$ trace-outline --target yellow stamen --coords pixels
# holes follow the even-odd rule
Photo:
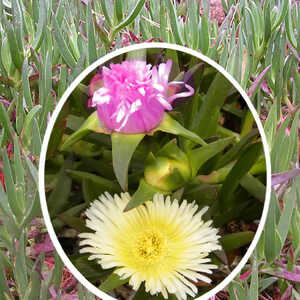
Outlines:
[[[147,230],[140,235],[133,244],[133,253],[136,259],[137,260],[141,262],[142,264],[147,265],[155,263],[159,260],[164,256],[165,248],[165,240],[162,236],[162,235],[157,232],[153,230]]]

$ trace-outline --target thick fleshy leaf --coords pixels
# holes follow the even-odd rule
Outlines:
[[[64,216],[78,217],[81,213],[83,210],[87,208],[87,204],[83,203],[84,204],[79,204],[74,206],[70,208],[65,210],[63,213]],[[52,220],[52,222],[53,226],[57,232],[63,228],[64,224],[59,218],[56,218]]]
[[[280,217],[278,225],[278,231],[283,242],[286,239],[289,229],[291,221],[294,208],[296,204],[297,196],[296,186],[295,183],[292,187],[290,192],[286,192],[284,196],[284,209]]]
[[[197,126],[195,130],[202,138],[204,138],[215,135],[216,133],[218,122],[220,115],[220,111],[228,95],[232,85],[221,73],[217,73],[209,87],[209,88],[205,96],[197,117]]]
[[[289,5],[290,1],[288,0],[283,0],[282,2],[281,0],[281,5],[279,6],[279,10],[277,16],[276,14],[276,19],[274,23],[272,25],[272,31],[278,26],[279,26],[284,19],[286,15],[289,8]]]
[[[24,295],[24,293],[28,284],[28,279],[27,274],[23,271],[26,270],[25,245],[25,234],[23,230],[18,240],[19,242],[18,247],[16,255],[15,266],[15,274],[16,282],[19,291],[22,291],[22,295]]]
[[[226,165],[230,162],[237,159],[238,154],[243,150],[245,146],[246,146],[257,136],[258,132],[258,130],[257,129],[253,129],[253,130],[244,136],[243,136],[241,140],[237,143],[227,152],[219,159],[217,163],[216,168],[220,168]]]
[[[264,125],[264,129],[269,147],[272,149],[273,144],[275,139],[277,123],[277,108],[278,104],[276,103],[274,103],[271,107],[269,111],[269,113]]]
[[[5,269],[3,265],[1,259],[0,261],[0,288],[2,293],[5,298],[3,299],[13,299],[10,293],[7,280],[6,279]]]
[[[70,258],[72,262],[75,266],[85,277],[85,278],[93,283],[95,283],[104,276],[111,272],[110,270],[103,270],[100,265],[94,260],[88,260],[89,255],[87,254],[82,254],[78,255],[72,255]]]
[[[210,174],[204,175],[197,175],[195,178],[195,182],[205,183],[212,184],[216,184],[224,182],[224,181],[232,168],[234,166],[235,162],[232,162],[217,170],[212,171]]]
[[[300,213],[298,209],[294,209],[290,226],[289,231],[290,229],[290,233],[293,238],[292,239],[292,243],[297,252],[300,248],[300,230],[299,226],[300,222]],[[299,205],[296,206],[299,207]]]
[[[241,179],[252,167],[259,157],[262,150],[262,146],[261,143],[254,143],[245,150],[240,157],[235,165],[231,170],[226,179],[221,189],[220,194],[220,198],[221,206],[226,210],[230,209],[234,203],[234,199],[233,194],[238,186]]]
[[[145,1],[146,0],[138,0],[136,4],[133,9],[123,21],[116,26],[115,30],[118,31],[120,30],[131,23],[139,13],[142,9],[144,5]]]
[[[145,290],[144,284],[142,284],[134,296],[133,300],[142,300],[147,299],[148,295],[146,291]]]
[[[3,166],[5,185],[10,208],[18,221],[21,221],[23,217],[24,212],[21,203],[19,203],[18,198],[16,187],[13,176],[13,169],[10,162],[6,151],[3,151],[3,157],[2,155],[3,161]]]
[[[109,25],[110,27],[112,24],[112,22],[111,17],[109,13],[109,10],[107,9],[106,2],[105,0],[100,0],[100,2],[103,14],[105,18],[105,20]]]
[[[57,215],[58,219],[59,219],[65,224],[79,232],[86,232],[91,231],[85,225],[85,221],[78,217],[74,217],[61,214],[62,215]]]
[[[113,166],[116,177],[123,190],[126,191],[128,186],[128,170],[130,161],[135,150],[138,145],[141,141],[145,135],[143,134],[136,134],[132,135],[117,133],[116,132],[111,135],[112,147],[112,152]]]
[[[54,36],[55,38],[57,43],[57,47],[60,53],[64,60],[71,68],[75,68],[76,66],[76,61],[71,51],[70,52],[70,47],[68,47],[66,41],[63,36],[62,33],[62,31],[57,21],[55,16],[54,15],[52,20],[53,24],[54,32]]]
[[[264,203],[266,191],[266,187],[265,186],[260,180],[248,173],[242,177],[240,181],[241,186],[246,190],[254,197]]]
[[[299,111],[297,111],[294,116],[293,121],[291,116],[286,117],[284,121],[281,125],[274,140],[273,146],[271,150],[271,161],[272,169],[273,173],[279,173],[287,170],[289,166],[292,159],[296,153],[297,147],[298,127],[299,115]],[[288,129],[291,124],[290,130]]]
[[[157,131],[161,131],[169,133],[176,135],[182,136],[198,144],[202,145],[206,145],[206,142],[196,134],[194,132],[190,131],[185,128],[178,122],[171,117],[168,113],[164,113],[163,119],[162,120],[158,126],[150,133],[150,135],[156,132]]]
[[[197,173],[201,166],[207,161],[218,153],[225,149],[225,147],[229,145],[234,139],[234,137],[230,137],[228,138],[222,139],[212,143],[206,145],[196,149],[192,150],[188,153],[188,156],[192,170],[192,177],[196,176]]]
[[[118,274],[113,273],[98,287],[104,292],[108,292],[128,282],[129,280],[129,278],[121,280]]]
[[[99,195],[104,192],[107,191],[112,193],[117,192],[121,191],[120,190],[119,186],[114,182],[100,176],[95,175],[87,172],[78,171],[74,170],[67,170],[67,172],[73,179],[78,181],[85,180],[89,180],[98,185],[99,191]]]
[[[64,167],[63,166],[58,174],[57,173],[58,179],[56,185],[54,189],[49,196],[47,200],[48,209],[50,213],[51,217],[53,217],[62,212],[68,207],[68,199],[70,194],[72,182],[71,178],[66,174]]]
[[[255,249],[253,254],[252,257],[252,267],[251,280],[249,292],[249,299],[258,299],[258,290],[259,286],[258,275],[258,262],[257,253],[257,249]]]
[[[63,272],[64,266],[64,264],[59,255],[56,250],[55,252],[54,250],[54,261],[55,261],[53,273],[52,285],[57,291],[60,287],[60,286],[62,279]]]
[[[241,282],[232,281],[229,286],[228,288],[229,296],[230,294],[230,299],[236,299],[243,300],[247,300],[247,296],[244,288]]]
[[[228,234],[224,236],[220,239],[220,242],[224,251],[228,252],[246,245],[250,243],[252,240],[254,236],[254,232],[250,231],[245,231],[243,232],[238,232],[230,234]]]
[[[277,224],[276,224],[278,204],[276,202],[278,201],[274,192],[272,191],[271,195],[270,206],[265,226],[265,244],[264,251],[267,262],[271,263],[276,259],[280,252],[282,248],[283,244],[283,242],[277,228]]]
[[[170,19],[170,23],[173,33],[175,41],[177,44],[182,45],[184,44],[182,38],[182,36],[179,24],[178,23],[178,19],[176,13],[176,9],[174,4],[173,1],[169,0],[166,0],[166,7],[167,7]]]
[[[83,140],[80,140],[71,145],[73,146],[71,147],[64,148],[64,151],[68,152],[72,152],[77,154],[83,157],[92,157],[99,156],[102,152],[103,150],[101,146],[97,144],[91,143],[88,142]],[[63,136],[63,139],[61,140],[68,139],[68,136]]]
[[[198,183],[194,183],[192,184],[188,184],[185,186],[184,195],[183,197],[191,202],[196,201],[200,208],[201,207],[205,206],[209,206],[211,207],[215,202],[216,204],[217,196],[217,189],[215,186],[207,184]],[[211,213],[210,212],[209,210],[206,214],[207,214]],[[173,192],[173,198],[174,196],[175,192],[174,194]]]
[[[56,124],[51,133],[51,137],[48,144],[47,151],[47,159],[51,156],[55,156],[55,154],[59,146],[62,142],[66,126],[66,120],[65,120],[68,113],[68,109],[66,105],[65,105],[62,109],[56,121]],[[31,130],[32,123],[31,123],[28,128],[27,135],[29,132],[29,138],[27,137],[28,141],[32,143],[31,134],[32,136],[32,128]],[[26,133],[26,132],[27,131],[23,132]]]
[[[62,151],[68,148],[78,141],[90,132],[93,131],[93,132],[109,134],[108,130],[104,127],[102,123],[100,123],[97,113],[97,111],[96,111],[90,115],[82,125],[79,129],[66,139],[62,145],[61,148]]]
[[[125,206],[124,212],[126,212],[144,203],[144,202],[152,200],[153,196],[157,193],[167,194],[166,193],[166,192],[160,190],[146,183],[144,179],[141,179],[139,186],[137,190],[133,195],[130,201],[126,207]]]
[[[99,189],[99,185],[91,180],[89,179],[83,179],[82,182],[82,191],[83,197],[86,203],[88,204],[90,203],[99,197],[100,193],[104,190],[103,189]]]
[[[278,278],[276,277],[267,277],[269,278],[261,279],[260,278],[259,285],[259,291],[260,293],[266,289],[277,281],[278,281]]]

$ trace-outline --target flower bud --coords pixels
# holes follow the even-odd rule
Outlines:
[[[176,189],[180,187],[188,181],[191,177],[191,169],[187,158],[184,152],[183,152],[175,145],[177,149],[177,154],[176,152],[166,156],[160,155],[156,157],[151,153],[146,161],[146,165],[144,173],[145,181],[150,185],[163,191],[171,191]]]

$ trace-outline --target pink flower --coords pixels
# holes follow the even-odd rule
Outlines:
[[[34,250],[34,254],[37,256],[41,254],[39,253],[46,252],[50,252],[54,250],[54,247],[52,242],[48,234],[45,234],[44,239],[41,243],[39,243],[35,244],[32,248]]]
[[[165,110],[171,110],[173,101],[177,98],[190,96],[194,93],[194,89],[188,85],[181,82],[168,82],[173,61],[169,60],[165,63],[161,63],[158,67],[147,64],[143,61],[125,61],[120,64],[110,64],[110,68],[102,67],[102,76],[96,75],[100,80],[101,87],[95,90],[96,80],[93,79],[91,83],[91,92],[93,93],[92,102],[92,106],[97,106],[98,115],[100,120],[107,129],[123,133],[132,134],[149,132],[159,124],[163,116]],[[170,95],[169,85],[183,84],[189,91],[176,94]]]

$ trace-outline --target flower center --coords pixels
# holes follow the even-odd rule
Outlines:
[[[133,249],[134,254],[137,260],[146,265],[152,264],[156,262],[162,257],[165,247],[165,240],[162,236],[161,234],[152,230],[146,230],[142,235],[137,238],[134,244]]]

